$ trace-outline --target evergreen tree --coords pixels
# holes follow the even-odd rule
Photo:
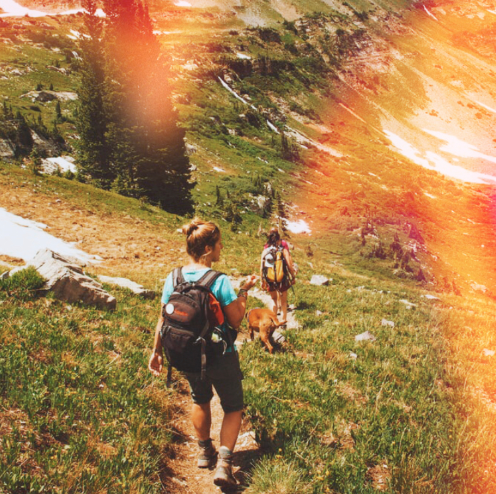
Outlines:
[[[59,121],[62,119],[62,115],[60,102],[57,100],[55,111],[56,115],[56,120]]]
[[[105,38],[107,61],[107,89],[106,100],[107,114],[110,122],[107,137],[111,153],[112,170],[115,177],[114,188],[122,193],[136,197],[147,196],[152,202],[159,203],[163,208],[183,214],[192,210],[189,162],[185,151],[184,130],[177,126],[177,115],[170,100],[169,69],[160,53],[160,46],[154,34],[147,8],[135,0],[103,0],[108,22]]]
[[[160,46],[153,30],[147,8],[137,0],[103,0],[103,7],[106,13],[105,27],[95,14],[96,6],[95,0],[84,0],[86,34],[90,37],[80,40],[83,61],[81,84],[79,91],[80,104],[77,118],[80,135],[79,164],[82,171],[102,187],[109,188],[128,196],[147,199],[177,213],[186,213],[192,210],[190,174],[184,139],[185,131],[177,126],[177,115],[170,100],[169,69],[160,53]]]
[[[80,137],[78,145],[78,164],[82,174],[91,176],[99,186],[109,189],[115,177],[110,168],[109,157],[109,151],[106,136],[108,129],[108,117],[104,107],[105,93],[105,58],[102,38],[103,34],[103,24],[101,19],[96,16],[96,0],[83,0],[82,6],[87,12],[84,16],[85,34],[89,37],[83,36],[80,41],[80,48],[82,60],[80,85],[78,89],[79,103],[76,114],[77,120],[77,126]]]

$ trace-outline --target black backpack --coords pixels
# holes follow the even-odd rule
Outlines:
[[[176,268],[173,272],[173,292],[163,310],[163,325],[161,331],[162,346],[165,352],[169,365],[168,383],[170,381],[171,367],[184,372],[202,373],[200,378],[204,379],[207,364],[211,364],[218,356],[225,352],[228,346],[223,332],[220,327],[212,326],[209,321],[211,297],[216,300],[210,290],[211,286],[222,273],[210,270],[196,282],[186,282],[182,274],[182,268]]]

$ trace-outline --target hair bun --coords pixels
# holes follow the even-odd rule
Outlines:
[[[204,222],[197,218],[194,218],[190,223],[183,226],[182,229],[183,234],[187,236],[189,236],[198,229],[200,228],[200,227]]]

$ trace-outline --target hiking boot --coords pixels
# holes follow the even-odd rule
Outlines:
[[[198,468],[211,468],[216,465],[217,457],[217,452],[215,448],[212,443],[212,439],[205,441],[199,441],[198,443],[200,447],[200,454],[198,458],[198,462],[197,464]]]
[[[233,455],[231,451],[226,447],[222,446],[219,451],[220,456],[219,461],[214,477],[214,484],[222,488],[232,488],[236,486],[237,482],[232,473],[232,461]]]

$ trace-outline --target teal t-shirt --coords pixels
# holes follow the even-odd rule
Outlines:
[[[225,307],[237,299],[237,296],[228,278],[224,273],[216,279],[211,288],[211,292],[220,303],[221,307]],[[182,267],[182,274],[186,282],[197,282],[210,268],[201,268],[203,269],[191,268],[189,269]],[[161,302],[166,305],[173,291],[173,286],[172,271],[168,276],[165,282]],[[224,322],[222,329],[227,335],[228,327],[227,322]],[[227,352],[231,352],[231,348],[227,348]]]

